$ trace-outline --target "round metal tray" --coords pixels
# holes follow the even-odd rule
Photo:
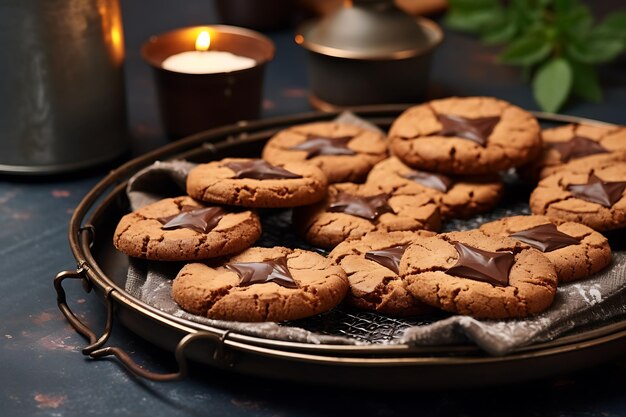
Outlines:
[[[473,386],[517,382],[575,370],[609,360],[624,352],[626,345],[626,320],[606,323],[546,342],[528,346],[502,357],[488,356],[474,346],[466,345],[420,347],[394,344],[340,345],[300,343],[260,338],[204,325],[167,314],[130,296],[124,289],[129,258],[114,249],[111,242],[114,229],[121,216],[128,212],[128,203],[124,190],[129,177],[156,160],[187,159],[200,162],[232,156],[258,156],[265,142],[277,131],[295,124],[334,119],[338,114],[315,112],[254,122],[244,122],[200,133],[168,145],[128,162],[110,173],[88,193],[75,210],[69,225],[69,242],[78,265],[77,270],[60,272],[54,281],[59,307],[72,326],[90,342],[81,352],[93,358],[114,355],[135,374],[154,380],[169,380],[181,378],[187,374],[187,361],[191,360],[243,373],[292,381],[384,389],[427,387]],[[139,367],[122,349],[105,346],[115,320],[157,346],[174,352],[180,368],[178,372],[170,374],[156,374]],[[107,308],[107,324],[103,334],[98,336],[77,318],[67,304],[63,283],[67,279],[80,279],[87,291],[94,289]],[[352,109],[357,115],[385,129],[405,109],[406,105],[384,105]],[[536,113],[538,117],[547,122],[580,122],[584,119]]]

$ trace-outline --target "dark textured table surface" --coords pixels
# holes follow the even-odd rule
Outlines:
[[[94,361],[83,358],[79,350],[86,343],[66,323],[56,307],[52,278],[58,271],[75,268],[75,262],[67,245],[66,230],[73,209],[85,194],[108,171],[104,168],[64,177],[30,179],[3,177],[0,183],[0,253],[2,268],[0,314],[0,416],[18,416],[149,415],[153,416],[248,415],[275,416],[325,415],[515,416],[626,416],[626,357],[585,371],[520,385],[460,391],[369,393],[293,384],[277,383],[237,376],[207,368],[199,368],[186,380],[174,383],[153,383],[137,380],[112,360]],[[159,123],[150,73],[139,57],[138,48],[148,36],[181,26],[218,22],[212,3],[208,1],[133,0],[123,2],[127,50],[127,82],[133,153],[137,155],[166,143]],[[430,97],[453,95],[494,95],[535,110],[528,85],[523,84],[518,70],[497,65],[494,49],[485,48],[472,38],[448,32],[446,42],[436,56],[433,69]],[[304,54],[292,41],[292,30],[268,33],[277,45],[277,54],[268,71],[263,114],[268,117],[308,110]],[[626,124],[626,63],[624,58],[601,71],[606,94],[603,104],[575,103],[565,108],[566,113]],[[170,354],[154,348],[118,325],[109,343],[128,349],[144,366],[164,371],[176,368]],[[76,285],[69,285],[68,296],[82,317],[95,328],[103,328],[103,306],[91,295],[86,294]],[[604,1],[601,9],[609,10],[623,2]]]

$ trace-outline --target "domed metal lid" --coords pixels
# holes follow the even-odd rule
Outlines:
[[[441,41],[442,34],[439,28],[434,24],[426,25],[422,21],[408,15],[395,7],[392,0],[354,0],[354,4],[350,3],[324,18],[304,23],[299,29],[295,42],[308,49],[326,55],[344,58],[363,59],[401,59],[417,55],[430,48]]]

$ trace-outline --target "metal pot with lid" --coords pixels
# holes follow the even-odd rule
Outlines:
[[[416,102],[423,98],[427,86],[432,52],[442,41],[444,35],[438,25],[428,19],[412,17],[396,7],[391,0],[355,0],[346,4],[334,13],[323,18],[307,22],[300,26],[296,35],[296,42],[309,51],[308,61],[311,93],[310,100],[314,106],[323,109],[331,109],[368,104]]]

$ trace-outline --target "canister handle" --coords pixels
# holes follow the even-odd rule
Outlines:
[[[81,350],[84,355],[96,359],[113,356],[118,360],[134,375],[159,382],[180,380],[188,375],[188,362],[186,351],[190,344],[200,339],[211,340],[216,347],[213,358],[220,363],[224,357],[224,342],[228,334],[228,330],[221,336],[207,332],[201,331],[188,334],[181,339],[177,345],[174,354],[179,368],[177,372],[171,373],[158,373],[143,369],[131,358],[129,354],[119,347],[102,347],[111,335],[113,323],[113,304],[112,295],[115,290],[112,286],[105,289],[105,300],[107,312],[107,319],[104,331],[100,337],[76,316],[68,305],[65,291],[61,283],[66,279],[80,279],[86,292],[90,291],[91,285],[84,269],[80,267],[76,270],[63,271],[57,274],[54,280],[54,286],[57,293],[57,305],[64,316],[77,332],[88,340],[89,345]]]

